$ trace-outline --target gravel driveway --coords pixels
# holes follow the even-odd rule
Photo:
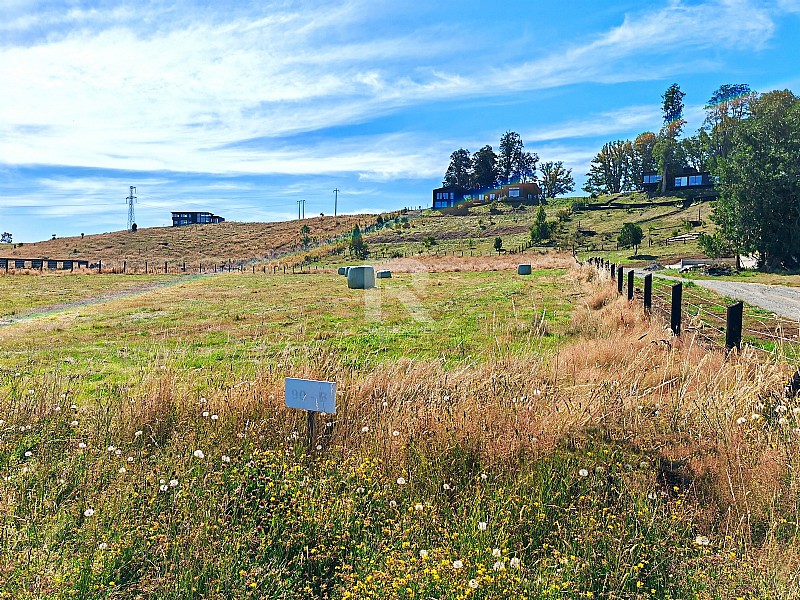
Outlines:
[[[670,280],[688,282],[707,288],[727,297],[737,299],[784,317],[794,320],[800,321],[800,288],[796,288],[784,286],[716,280],[683,279],[679,277],[664,275],[653,273],[654,276]],[[635,270],[638,276],[643,277],[649,271]]]

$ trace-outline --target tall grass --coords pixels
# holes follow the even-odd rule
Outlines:
[[[574,269],[569,275],[584,288],[584,297],[569,326],[575,341],[511,353],[487,352],[484,361],[455,366],[436,360],[400,359],[355,370],[333,350],[315,346],[241,370],[211,375],[183,368],[183,357],[164,350],[142,377],[86,397],[81,380],[43,371],[33,375],[1,372],[0,429],[0,598],[35,598],[800,598],[798,531],[800,520],[800,405],[783,394],[787,365],[763,363],[747,352],[727,356],[707,352],[691,339],[676,339],[617,296],[591,272]],[[317,436],[307,444],[304,414],[283,407],[283,378],[290,375],[338,381],[338,413],[317,416]]]

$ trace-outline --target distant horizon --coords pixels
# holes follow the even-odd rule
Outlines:
[[[135,221],[142,228],[168,226],[172,210],[207,210],[237,222],[272,222],[296,219],[298,200],[305,200],[305,214],[348,214],[372,214],[431,204],[431,191],[441,185],[452,151],[498,145],[502,133],[515,130],[541,161],[562,161],[572,172],[579,197],[590,163],[604,143],[661,129],[661,95],[674,82],[685,92],[685,135],[691,135],[703,124],[704,106],[722,84],[746,83],[757,93],[780,89],[800,90],[800,0],[715,0],[598,4],[589,0],[531,8],[521,0],[512,0],[501,8],[487,2],[396,3],[354,0],[336,7],[319,1],[214,4],[203,0],[155,0],[144,6],[129,0],[7,0],[0,9],[0,72],[6,85],[0,109],[0,229],[22,243],[127,229],[129,186],[136,186]]]

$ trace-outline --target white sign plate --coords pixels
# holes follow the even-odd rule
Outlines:
[[[335,414],[336,410],[335,398],[336,392],[336,382],[331,382],[292,378],[285,378],[285,392],[286,406],[290,408]]]

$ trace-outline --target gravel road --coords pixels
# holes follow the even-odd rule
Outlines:
[[[683,279],[679,277],[670,276],[653,273],[654,276],[675,281],[690,281],[697,285],[710,289],[722,295],[742,301],[787,318],[800,321],[800,288],[796,288],[784,286],[714,280]],[[636,270],[638,276],[643,276],[649,272]]]

